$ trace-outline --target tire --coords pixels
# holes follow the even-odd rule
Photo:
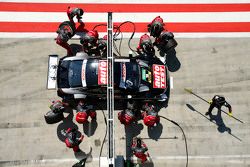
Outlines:
[[[169,39],[166,45],[165,46],[166,51],[176,47],[178,44],[176,40],[174,39]]]
[[[69,21],[65,21],[63,22],[59,25],[59,29],[63,29],[65,25],[66,26],[69,26],[71,30],[70,33],[70,37],[73,37],[75,35],[76,31],[75,25]]]
[[[57,123],[64,119],[63,113],[62,112],[58,113],[56,113],[52,111],[48,111],[44,116],[45,120],[47,124],[52,124]]]

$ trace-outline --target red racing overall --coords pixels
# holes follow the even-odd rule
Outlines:
[[[154,106],[153,105],[149,105],[147,104],[143,106],[143,109],[146,110],[142,113],[143,121],[145,125],[151,127],[160,122],[160,117],[159,117],[157,112],[154,110]]]
[[[140,140],[142,139],[135,139],[137,140],[133,140],[133,143],[131,149],[134,155],[141,160],[141,161],[143,164],[146,160],[147,162],[147,155],[145,153],[148,149],[145,143]]]

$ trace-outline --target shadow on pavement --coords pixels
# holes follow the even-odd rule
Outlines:
[[[134,137],[138,136],[143,128],[143,125],[140,123],[139,125],[138,122],[135,122],[127,126],[125,126],[126,143],[126,159],[130,159],[131,155],[132,157],[132,152],[131,147],[133,140]]]
[[[65,114],[66,113],[68,113],[67,117],[65,117],[63,121],[61,121],[63,122],[59,124],[57,128],[57,135],[59,140],[63,142],[65,141],[65,137],[66,136],[62,135],[61,131],[63,130],[67,130],[69,128],[74,128],[78,130],[78,126],[73,122],[73,116],[74,118],[73,110],[69,108],[66,108]]]
[[[231,129],[225,125],[225,124],[221,116],[221,110],[218,110],[217,113],[217,115],[214,115],[210,114],[209,116],[211,121],[212,121],[214,120],[216,124],[218,127],[219,128],[217,128],[220,133],[224,133],[226,130],[230,135],[231,133]]]
[[[159,55],[163,57],[165,56],[166,58],[166,63],[165,61],[166,65],[167,63],[168,69],[170,72],[175,72],[179,70],[181,66],[181,64],[177,57],[176,56],[176,51],[175,49],[171,49],[167,51],[160,51]]]
[[[83,130],[84,134],[88,136],[88,137],[93,136],[98,126],[98,124],[95,118],[94,121],[92,118],[91,122],[89,122],[85,124],[83,124]]]
[[[152,127],[148,127],[148,134],[149,138],[150,138],[157,141],[161,136],[163,128],[162,124],[160,123],[159,122],[156,126]]]
[[[143,164],[142,163],[142,167],[154,167],[154,164],[152,160],[151,159]]]
[[[224,133],[225,131],[229,132],[227,133],[240,141],[242,141],[241,139],[231,133],[231,130],[228,126],[227,128],[221,116],[221,111],[218,110],[218,111],[217,115],[211,115],[208,117],[203,114],[195,109],[194,107],[189,104],[186,104],[187,107],[191,110],[196,112],[208,120],[212,123],[213,123],[218,126],[217,129],[220,133]]]
[[[79,160],[87,159],[86,160],[87,164],[88,162],[92,162],[93,159],[92,154],[92,147],[90,147],[90,149],[88,153],[85,153],[85,152],[81,150],[78,152],[74,152],[75,158]]]

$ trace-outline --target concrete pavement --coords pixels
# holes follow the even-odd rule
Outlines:
[[[249,128],[250,122],[250,64],[249,60],[250,46],[250,38],[215,38],[213,39],[177,39],[178,43],[176,58],[168,57],[169,67],[174,70],[170,74],[174,79],[174,87],[171,91],[171,96],[168,109],[161,109],[160,114],[176,121],[183,127],[187,137],[189,156],[189,166],[199,167],[222,166],[250,166],[250,132]],[[105,128],[104,120],[101,112],[98,111],[97,124],[91,125],[87,128],[72,121],[72,116],[65,121],[54,125],[46,125],[43,116],[48,110],[49,100],[57,99],[56,92],[46,90],[47,62],[49,54],[57,54],[64,57],[65,50],[61,48],[51,39],[0,39],[0,85],[1,89],[0,98],[0,166],[40,166],[53,167],[58,166],[67,167],[76,162],[76,157],[90,155],[86,167],[98,166],[98,161],[100,146],[104,136]],[[144,165],[157,167],[174,166],[180,167],[185,165],[185,147],[183,137],[178,127],[162,119],[161,124],[153,130],[144,127],[141,121],[125,129],[116,119],[116,155],[126,155],[126,137],[138,136],[142,137],[148,146],[152,161]],[[234,116],[242,120],[244,124],[238,122],[222,113],[221,118],[217,117],[220,127],[202,116],[208,109],[208,104],[184,91],[183,88],[191,88],[204,99],[210,99],[216,94],[224,95],[226,99],[232,106]],[[83,142],[80,146],[84,152],[80,155],[74,155],[73,151],[66,148],[59,134],[60,130],[73,125],[86,134]],[[127,56],[128,50],[125,40],[122,53]],[[132,46],[136,46],[139,39],[132,41]],[[103,156],[106,152],[106,146],[104,146]],[[197,111],[192,111],[191,106]],[[230,128],[231,134],[227,133]],[[126,136],[124,131],[129,132]]]

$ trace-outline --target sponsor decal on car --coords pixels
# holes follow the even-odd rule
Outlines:
[[[99,60],[98,69],[98,85],[107,85],[108,67],[107,69],[107,65],[108,66],[107,60]]]
[[[152,77],[151,72],[143,68],[141,68],[142,80],[150,83],[152,82],[151,77]]]
[[[126,88],[125,81],[126,83],[126,64],[124,63],[120,63],[121,73],[120,83],[119,87],[122,88]]]
[[[163,65],[157,65],[155,64],[152,66],[153,70],[153,88],[165,89],[166,87],[166,67]]]

